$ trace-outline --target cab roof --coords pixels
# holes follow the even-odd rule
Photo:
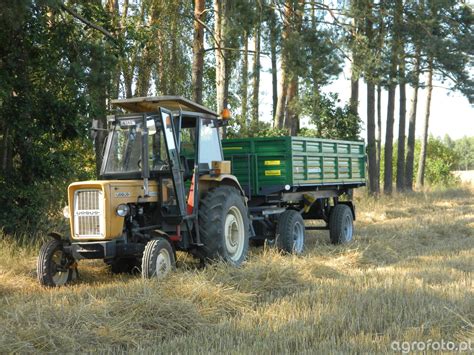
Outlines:
[[[124,109],[130,112],[148,112],[157,111],[161,107],[173,111],[179,111],[179,110],[191,112],[195,112],[213,116],[217,118],[219,115],[215,112],[199,104],[180,96],[157,96],[155,97],[138,97],[132,98],[111,100],[111,104]]]

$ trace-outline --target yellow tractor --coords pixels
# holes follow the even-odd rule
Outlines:
[[[163,96],[117,100],[111,101],[122,113],[107,117],[108,131],[99,180],[72,183],[68,189],[68,205],[63,212],[70,221],[70,237],[64,237],[56,233],[49,234],[52,238],[42,246],[38,260],[37,271],[39,282],[46,286],[62,286],[77,276],[77,261],[84,259],[102,259],[111,266],[112,272],[130,272],[140,270],[144,278],[161,278],[176,267],[176,250],[188,251],[201,259],[220,259],[237,266],[241,264],[247,256],[250,232],[250,224],[246,198],[237,178],[230,173],[230,162],[225,162],[218,130],[226,121],[213,111],[181,97],[173,96]]]

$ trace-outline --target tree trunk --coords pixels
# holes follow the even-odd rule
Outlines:
[[[430,57],[428,67],[428,89],[426,107],[425,119],[423,128],[423,132],[421,148],[419,160],[418,172],[417,177],[417,188],[420,188],[424,186],[424,179],[426,159],[428,138],[429,120],[432,95],[433,87],[432,81],[433,75],[433,59]]]
[[[384,161],[384,194],[392,194],[393,169],[392,167],[393,157],[393,137],[394,115],[394,107],[396,86],[398,62],[400,43],[400,39],[401,23],[403,11],[403,5],[402,0],[396,0],[395,2],[393,34],[392,39],[391,58],[389,78],[388,100],[387,111],[387,118]]]
[[[9,171],[9,169],[11,166],[11,158],[12,154],[10,153],[11,151],[10,136],[10,130],[5,121],[5,125],[2,127],[3,131],[2,143],[1,158],[1,172],[3,176],[8,175]]]
[[[247,31],[244,31],[244,49],[243,56],[242,69],[241,100],[241,113],[242,127],[245,127],[247,123],[248,107],[248,49],[248,35]]]
[[[373,72],[369,71],[367,77],[368,77],[367,82],[367,144],[368,166],[368,188],[370,194],[375,195],[378,193],[378,186],[376,182],[376,172],[377,166],[375,132],[375,86],[372,80]],[[366,20],[366,35],[369,43],[373,43],[373,26],[370,17],[372,14],[372,3],[370,0],[368,10],[370,13]]]
[[[402,192],[404,189],[405,172],[404,174],[405,166],[405,137],[406,115],[406,87],[405,78],[404,55],[402,54],[400,61],[399,76],[400,80],[399,91],[400,96],[399,99],[399,124],[398,145],[397,164],[397,168],[396,187],[398,192]]]
[[[252,120],[254,124],[258,123],[259,115],[259,98],[260,76],[260,24],[257,24],[255,31],[255,36],[254,40],[255,42],[253,64],[253,86],[252,107]]]
[[[199,22],[205,22],[205,17],[202,12],[205,10],[205,0],[194,0],[194,15],[195,19],[194,24],[193,51],[192,78],[192,84],[193,92],[192,97],[195,102],[202,104],[203,84],[204,53],[204,26]]]
[[[382,136],[382,87],[379,77],[377,88],[377,116],[376,139],[376,180],[377,190],[380,194],[380,186],[381,164],[382,144],[381,146]],[[384,37],[385,29],[385,25],[384,16],[386,16],[385,9],[385,5],[384,0],[379,0],[378,23],[378,29],[377,33],[378,37],[377,46],[377,59],[381,60],[385,41],[385,35]]]
[[[137,66],[137,72],[138,70],[136,86],[135,95],[141,97],[147,96],[150,88],[151,70],[152,65],[151,60],[152,60],[150,51],[148,43],[143,50],[141,57]]]
[[[99,129],[105,129],[107,125],[106,118],[107,108],[106,104],[107,94],[107,89],[110,83],[104,80],[103,73],[106,71],[101,60],[95,58],[96,52],[99,59],[102,54],[94,51],[91,54],[92,58],[91,62],[92,64],[90,70],[92,80],[88,83],[88,87],[87,89],[91,98],[91,112],[93,112],[93,119],[97,120]],[[102,130],[97,130],[94,141],[94,147],[96,162],[96,174],[99,176],[102,163],[102,149],[105,138],[105,132]],[[102,6],[101,0],[94,0],[94,4],[97,6]],[[97,52],[100,49],[96,49]]]
[[[284,118],[284,125],[286,129],[288,129],[290,135],[295,135],[299,129],[299,118],[297,110],[298,96],[298,74],[293,70],[289,70],[287,80],[289,81],[287,88],[288,91],[286,99],[286,114]],[[288,28],[291,33],[299,33],[301,30],[304,7],[304,0],[293,1],[287,0],[286,6],[287,10],[289,9],[288,18],[289,24]],[[297,52],[292,52],[287,55],[296,56],[301,55]]]
[[[380,181],[381,151],[381,147],[382,125],[382,113],[381,106],[382,92],[382,88],[379,83],[377,86],[377,114],[376,137],[376,181],[377,191],[380,192]]]
[[[418,96],[419,86],[420,64],[420,52],[418,48],[417,48],[415,56],[415,80],[413,90],[413,96],[411,102],[411,106],[409,116],[409,123],[407,145],[406,161],[405,172],[405,189],[412,191],[413,187],[414,154],[415,146],[415,136],[416,122],[417,110]]]
[[[295,100],[297,100],[298,86],[298,78],[293,78],[290,82],[288,86],[286,114],[285,123],[285,127],[288,131],[290,135],[295,136],[299,127],[299,118],[295,109],[295,104],[296,104]]]
[[[288,90],[287,74],[285,69],[283,69],[283,62],[282,65],[280,81],[280,89],[277,103],[275,119],[274,123],[274,127],[281,129],[283,128],[285,114],[285,110],[287,98],[287,88]],[[283,55],[282,57],[282,63],[283,61]]]
[[[386,128],[385,146],[384,157],[384,194],[392,194],[392,179],[393,171],[392,167],[393,151],[393,137],[394,115],[394,108],[395,94],[396,84],[390,84],[388,91],[387,117]]]
[[[276,22],[276,18],[275,13],[273,9],[271,9],[270,20],[270,47],[271,63],[272,85],[272,116],[275,121],[278,98],[278,91],[277,70],[277,53],[276,49],[277,45]]]
[[[351,91],[350,102],[349,102],[352,113],[358,115],[359,93],[359,87],[358,60],[359,56],[357,52],[357,45],[353,45],[352,48],[351,78]],[[355,43],[355,41],[359,31],[360,31],[359,6],[360,8],[359,0],[351,0],[350,4],[353,15],[352,20],[352,25],[351,36]]]
[[[288,62],[287,53],[283,49],[287,44],[288,39],[290,34],[290,28],[292,17],[293,9],[293,5],[291,0],[285,0],[285,9],[283,19],[282,42],[281,66],[280,89],[276,108],[276,112],[274,120],[274,127],[281,129],[283,127],[285,119],[285,111],[287,103],[288,79]]]
[[[351,89],[350,106],[352,113],[358,115],[359,92],[359,80],[358,76],[355,72],[353,68],[352,70],[351,77]],[[354,63],[352,65],[354,68]]]
[[[113,28],[116,29],[111,33],[117,38],[121,37],[119,5],[118,0],[108,0],[106,7],[110,15]],[[111,73],[111,83],[108,95],[109,98],[118,98],[119,94],[120,83],[120,79],[121,67],[119,61],[115,65],[114,72]],[[110,100],[106,100],[108,101],[108,105],[107,109],[109,110],[111,109]]]
[[[368,161],[369,193],[374,195],[378,193],[377,178],[376,180],[377,170],[376,143],[375,138],[375,85],[369,81],[367,84],[367,149]]]
[[[217,41],[216,46],[217,48],[215,52],[216,58],[216,90],[217,112],[220,115],[222,111],[226,106],[226,97],[225,93],[226,89],[226,56],[224,48],[225,48],[224,31],[226,25],[225,10],[226,5],[224,0],[214,0],[214,11],[215,17],[214,34]]]

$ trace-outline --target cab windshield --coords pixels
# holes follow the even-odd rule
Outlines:
[[[140,173],[142,168],[142,159],[143,150],[142,143],[145,138],[143,119],[137,120],[124,119],[119,121],[115,126],[109,137],[110,142],[108,146],[104,174],[130,173]],[[169,170],[169,165],[163,134],[161,130],[157,131],[153,117],[147,120],[148,135],[146,139],[148,144],[148,165],[151,171]]]

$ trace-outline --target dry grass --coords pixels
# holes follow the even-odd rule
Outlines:
[[[38,287],[35,278],[35,248],[20,247],[6,240],[0,241],[0,352],[110,352],[125,351],[140,352],[207,353],[228,352],[232,353],[345,352],[388,352],[392,340],[407,341],[448,340],[455,341],[474,340],[474,190],[465,189],[434,191],[377,200],[361,197],[357,198],[356,242],[346,246],[329,245],[327,232],[310,233],[306,253],[301,257],[283,256],[271,250],[252,249],[250,259],[240,270],[217,264],[199,271],[185,254],[180,255],[180,267],[173,276],[161,283],[142,281],[139,277],[110,275],[101,262],[80,262],[81,281],[69,287],[51,290]]]

